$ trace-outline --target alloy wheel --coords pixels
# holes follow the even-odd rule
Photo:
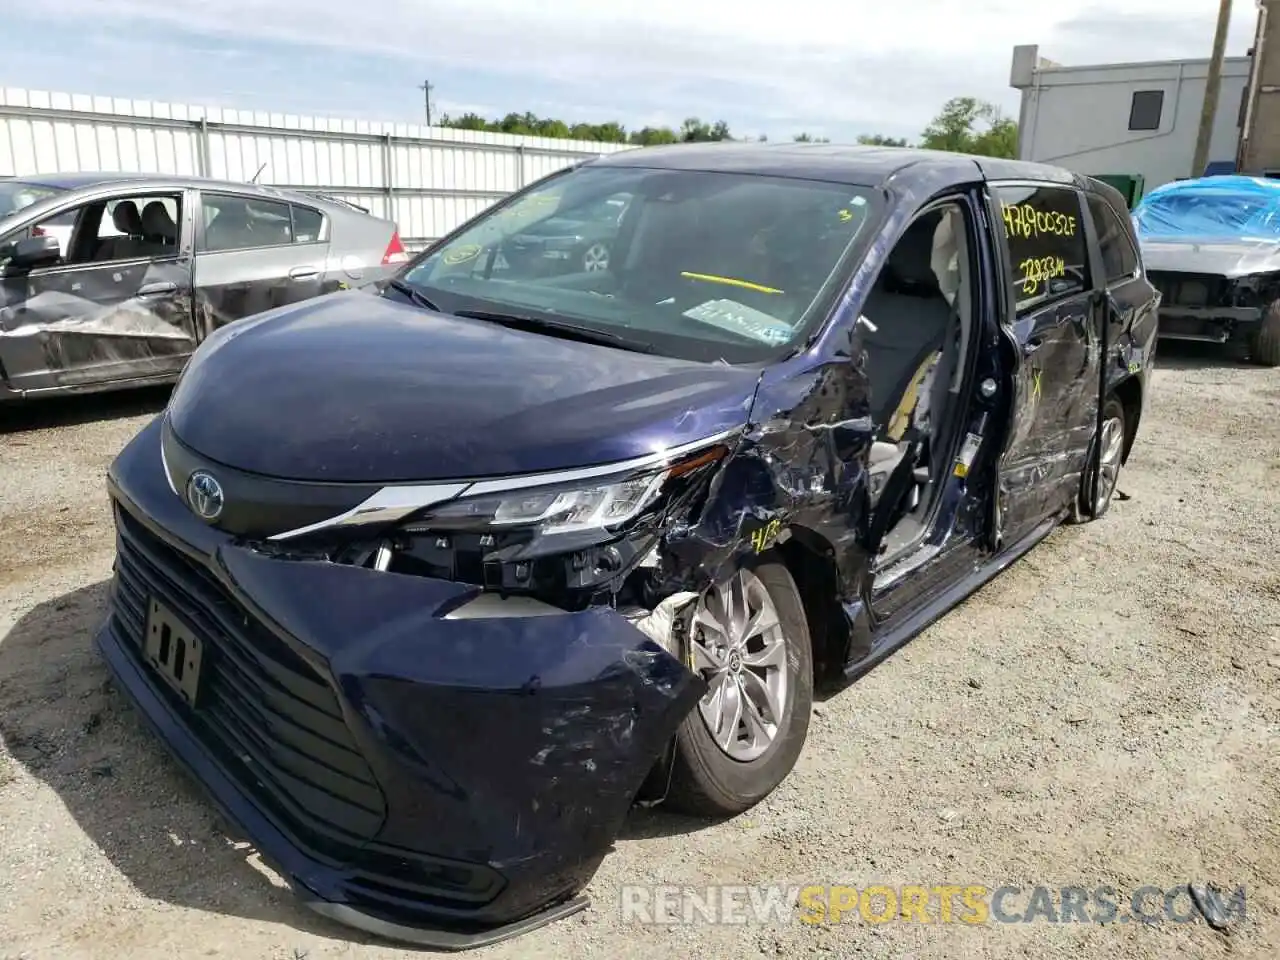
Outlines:
[[[787,642],[773,600],[764,584],[753,572],[743,569],[727,580],[713,586],[700,598],[692,620],[691,641],[695,669],[706,678],[710,687],[697,707],[704,723],[717,747],[734,761],[751,762],[765,753],[777,737],[788,703]]]
[[[609,265],[609,249],[606,244],[598,242],[591,245],[583,254],[583,271],[588,272],[593,272],[607,270]]]
[[[1122,421],[1114,417],[1104,421],[1101,436],[1101,453],[1096,506],[1099,512],[1110,500],[1115,491],[1121,466],[1124,437],[1124,429]]]

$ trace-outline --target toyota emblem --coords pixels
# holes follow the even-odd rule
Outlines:
[[[202,471],[196,471],[189,477],[186,488],[188,502],[194,513],[205,521],[214,521],[221,513],[224,506],[224,494],[220,483],[209,473]]]

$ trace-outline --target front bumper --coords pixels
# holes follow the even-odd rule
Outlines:
[[[1159,309],[1159,336],[1164,339],[1174,339],[1221,342],[1247,336],[1262,319],[1262,309],[1258,307],[1191,307],[1162,304]]]
[[[677,727],[705,689],[701,680],[611,609],[537,616],[449,617],[479,593],[471,586],[337,565],[270,558],[237,543],[194,517],[168,487],[159,462],[159,417],[119,455],[108,479],[117,519],[117,557],[110,616],[98,636],[98,649],[161,738],[306,902],[338,921],[392,938],[449,949],[477,946],[517,934],[583,907],[578,895],[609,850],[641,783]],[[179,616],[204,643],[200,685],[194,709],[164,682],[143,653],[146,610],[154,599]]]

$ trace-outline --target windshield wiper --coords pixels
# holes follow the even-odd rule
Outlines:
[[[651,354],[655,351],[650,344],[593,327],[557,320],[552,320],[530,315],[494,311],[462,309],[453,312],[456,316],[493,322],[512,328],[521,329],[618,348],[634,352]]]
[[[389,286],[408,298],[415,304],[425,309],[440,313],[439,307],[415,286],[403,280],[393,278],[387,282]]]

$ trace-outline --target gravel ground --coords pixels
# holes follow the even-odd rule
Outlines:
[[[1280,954],[1280,737],[1280,371],[1237,366],[1206,351],[1179,351],[1161,359],[1141,436],[1111,514],[1101,523],[1059,530],[1019,563],[863,680],[821,703],[804,755],[790,779],[760,807],[727,823],[707,827],[656,811],[637,811],[591,886],[590,910],[518,941],[481,951],[481,957],[818,955],[910,958],[1013,957],[1274,957]],[[332,926],[297,905],[203,802],[111,686],[89,643],[104,610],[112,538],[101,475],[118,449],[165,401],[159,392],[0,413],[0,957],[81,957],[392,958],[412,955]],[[621,884],[980,884],[1113,886],[1122,900],[1145,883],[1162,888],[1200,880],[1247,889],[1247,920],[1223,933],[1196,922],[819,925],[786,922],[649,926],[624,921],[618,908]]]

